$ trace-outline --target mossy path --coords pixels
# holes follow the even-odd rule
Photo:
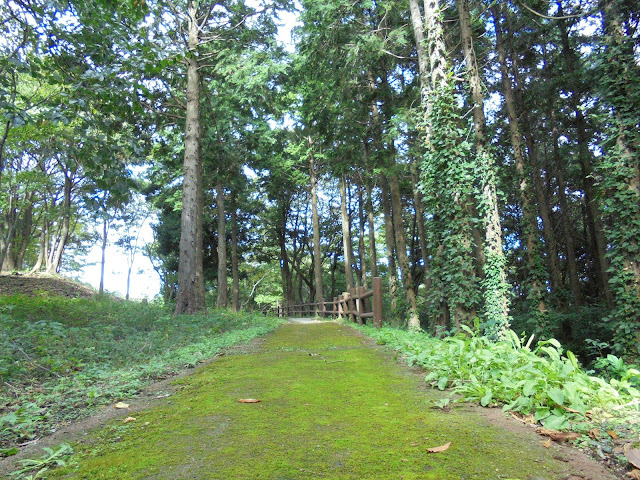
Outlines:
[[[179,381],[182,388],[162,405],[136,414],[136,420],[125,424],[121,419],[94,433],[87,442],[75,446],[77,465],[54,473],[56,478],[93,479],[521,479],[533,478],[560,479],[571,473],[569,464],[552,458],[535,437],[527,440],[492,425],[483,417],[464,407],[445,413],[429,407],[437,393],[426,391],[421,377],[395,362],[393,358],[349,327],[332,323],[309,325],[285,325],[250,347],[224,356]],[[427,448],[452,442],[447,452],[427,454]],[[261,403],[245,404],[236,401],[243,398],[259,398]]]

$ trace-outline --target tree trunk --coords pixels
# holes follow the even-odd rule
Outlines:
[[[424,271],[424,284],[427,290],[431,288],[430,265],[427,247],[424,212],[421,195],[418,189],[418,174],[415,160],[413,160],[410,165],[412,182],[412,186],[417,223],[418,234],[422,260]]]
[[[538,270],[538,264],[541,260],[537,219],[529,197],[529,185],[522,134],[520,129],[511,80],[509,76],[506,60],[506,50],[504,46],[500,24],[500,18],[498,7],[494,5],[492,11],[496,36],[496,45],[502,78],[502,85],[509,125],[510,137],[516,167],[518,192],[523,215],[522,221],[523,241],[526,251],[528,278],[530,282],[530,290],[527,295],[536,305],[537,310],[541,313],[546,311],[542,289],[545,279],[540,277]]]
[[[386,178],[382,177],[380,182],[383,211],[385,226],[385,240],[387,252],[388,274],[388,280],[391,305],[391,309],[394,315],[397,311],[397,268],[395,260],[395,251],[396,247],[394,230],[389,191],[388,183]]]
[[[376,246],[375,231],[374,214],[372,196],[372,190],[371,186],[368,182],[366,186],[367,198],[367,216],[368,226],[369,246],[370,268],[372,278],[378,276]]]
[[[362,185],[358,185],[358,198],[359,220],[359,229],[358,250],[360,267],[361,285],[367,289],[366,260],[365,246],[364,235],[364,231],[366,220],[364,212]]]
[[[107,221],[106,216],[103,220],[103,230],[101,252],[101,270],[99,288],[99,294],[104,294],[104,275],[106,259],[106,251],[108,234],[109,224],[108,219]]]
[[[400,267],[406,297],[408,305],[408,328],[414,330],[420,329],[420,323],[418,315],[414,282],[409,263],[407,252],[406,236],[405,236],[399,180],[398,176],[395,173],[388,175],[388,178],[391,196],[391,205],[395,237],[396,253]]]
[[[186,107],[182,199],[181,230],[178,275],[178,287],[175,314],[194,313],[205,309],[203,270],[203,191],[201,147],[200,90],[199,67],[197,52],[199,41],[199,29],[196,21],[197,9],[194,1],[188,1],[188,50],[185,60],[187,64],[187,76]]]
[[[236,312],[240,310],[239,294],[239,269],[238,246],[238,230],[237,209],[235,197],[235,193],[232,193],[231,202],[231,212],[232,230],[231,234],[232,254],[232,308]]]
[[[603,182],[610,192],[607,206],[613,218],[607,233],[612,267],[616,268],[616,274],[610,281],[615,291],[615,317],[623,326],[625,322],[633,322],[636,333],[633,339],[626,335],[629,346],[637,356],[640,337],[638,314],[640,307],[640,250],[638,240],[640,233],[640,135],[638,128],[640,113],[636,95],[640,84],[640,68],[637,63],[637,54],[634,50],[634,39],[630,28],[625,27],[625,20],[619,2],[612,0],[599,0],[603,17],[605,53],[604,72],[601,85],[604,101],[611,106],[614,113],[609,133],[616,143],[607,150],[607,158],[601,160],[600,169],[605,177]]]
[[[71,205],[72,184],[71,173],[66,171],[65,176],[64,194],[61,223],[62,223],[58,238],[58,242],[55,249],[52,253],[51,260],[47,269],[47,273],[58,273],[61,265],[63,253],[69,237],[70,227]]]
[[[31,274],[39,272],[42,267],[46,253],[47,239],[46,228],[48,221],[45,215],[43,218],[40,236],[40,247],[38,257],[35,264],[31,270]]]
[[[320,313],[322,310],[322,306],[324,302],[322,270],[322,260],[320,244],[321,238],[320,226],[318,210],[317,185],[317,179],[313,155],[309,155],[310,186],[312,209],[313,237],[313,260],[315,283],[314,282],[315,292],[315,300],[319,305]],[[308,143],[312,144],[310,138]]]
[[[476,58],[471,28],[469,8],[467,0],[457,0],[460,21],[462,41],[473,104],[473,113],[475,132],[476,153],[480,168],[483,173],[482,197],[485,210],[485,255],[486,259],[484,287],[485,303],[485,312],[490,332],[500,337],[509,326],[509,310],[507,296],[508,289],[505,270],[506,263],[502,246],[502,232],[498,208],[495,178],[495,161],[487,145],[486,128],[486,123],[482,90],[482,82]]]
[[[558,184],[558,196],[560,207],[561,222],[565,239],[567,264],[569,272],[569,280],[575,305],[579,308],[583,303],[576,259],[575,248],[573,240],[573,233],[571,227],[571,219],[566,191],[567,186],[564,176],[564,170],[559,149],[559,133],[554,109],[552,109],[550,117],[552,122],[553,140],[553,163],[554,171]],[[563,336],[565,341],[572,340],[571,328],[570,324],[563,324]]]
[[[219,178],[216,186],[217,198],[216,196],[217,212],[218,258],[218,288],[216,305],[220,308],[226,308],[228,305],[228,291],[227,268],[226,230],[225,195],[221,177]]]
[[[340,182],[339,187],[341,199],[341,219],[345,268],[345,273],[346,285],[347,291],[354,287],[354,280],[351,260],[353,257],[351,241],[350,225],[350,221],[347,209],[346,181],[344,173],[340,178]]]
[[[588,228],[595,250],[593,255],[598,283],[604,299],[610,309],[613,304],[613,299],[609,283],[609,261],[605,254],[607,248],[599,202],[595,190],[595,181],[592,175],[592,155],[589,149],[589,137],[585,118],[580,104],[580,100],[583,90],[576,71],[576,56],[570,44],[566,20],[560,19],[557,23],[560,29],[562,50],[569,81],[569,86],[572,91],[570,102],[571,106],[575,113],[574,123],[578,145],[578,156],[581,167],[585,200]],[[562,4],[558,1],[558,15],[563,16]]]
[[[425,28],[419,5],[418,0],[409,0],[409,6],[418,60],[420,84],[421,86],[421,98],[423,105],[426,105],[429,95],[429,62],[427,50],[427,45],[425,39]]]

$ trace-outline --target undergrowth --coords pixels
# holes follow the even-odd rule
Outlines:
[[[463,332],[454,336],[438,339],[421,332],[411,332],[389,328],[376,329],[370,326],[358,327],[379,343],[391,346],[412,365],[417,365],[427,370],[426,380],[428,384],[441,390],[449,388],[462,399],[478,403],[484,406],[503,405],[503,410],[531,416],[548,429],[559,430],[571,429],[585,433],[598,422],[612,423],[617,418],[626,425],[637,424],[639,419],[640,389],[640,371],[634,368],[624,367],[611,354],[605,362],[618,364],[618,378],[603,379],[583,370],[572,351],[564,351],[560,343],[553,339],[541,341],[534,345],[532,337],[526,341],[510,330],[505,341],[491,341],[465,326]]]
[[[213,356],[223,348],[263,335],[277,326],[280,321],[259,315],[218,310],[204,314],[173,316],[167,308],[159,305],[115,300],[105,297],[86,299],[70,299],[59,297],[29,297],[20,295],[0,298],[0,454],[10,454],[14,445],[51,432],[60,423],[84,416],[95,406],[132,396],[151,381],[168,377],[180,370]]]

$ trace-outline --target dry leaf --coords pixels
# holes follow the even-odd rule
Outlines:
[[[550,448],[552,444],[552,439],[550,438],[545,441],[541,442],[542,446],[546,448]]]
[[[257,403],[261,401],[258,399],[254,399],[250,398],[248,399],[238,399],[238,402],[241,403]]]
[[[415,442],[410,445],[413,447],[417,447],[419,444],[416,442]]]
[[[635,467],[635,468],[640,469],[640,450],[636,448],[632,448],[634,449],[629,449],[624,451],[625,458],[629,461],[629,463]]]
[[[122,423],[128,423],[138,420],[134,417],[128,417],[122,421],[124,422]]]
[[[608,430],[607,432],[611,437],[614,441],[615,440],[619,437],[618,436],[615,431],[611,430]]]
[[[437,447],[428,448],[427,451],[429,453],[438,453],[446,451],[450,446],[451,444],[451,442],[449,442],[445,444]]]
[[[541,428],[536,429],[536,432],[541,435],[551,437],[549,438],[553,440],[559,442],[574,440],[578,439],[582,435],[575,432],[561,432],[554,430],[552,430],[541,427]]]
[[[593,439],[598,439],[600,435],[600,433],[598,429],[590,429],[588,432],[588,436]]]
[[[634,480],[640,480],[640,471],[639,469],[635,469],[631,471],[626,473],[626,476]]]
[[[511,413],[511,416],[515,419],[525,424],[532,424],[532,425],[536,424],[535,417],[534,415],[525,415],[521,416],[513,413]]]
[[[122,402],[117,402],[114,406],[114,408],[119,409],[127,409],[129,408],[129,404]]]

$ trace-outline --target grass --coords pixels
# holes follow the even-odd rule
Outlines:
[[[84,444],[74,445],[76,464],[55,470],[51,478],[96,479],[175,479],[188,478],[211,479],[372,479],[383,478],[424,479],[487,479],[564,478],[570,473],[567,463],[553,459],[536,438],[527,440],[493,426],[466,407],[456,407],[446,414],[429,406],[443,394],[424,389],[422,378],[399,366],[389,354],[372,347],[372,342],[347,326],[326,323],[317,325],[285,325],[245,353],[224,356],[177,381],[183,387],[163,405],[149,410],[135,413],[136,421],[124,424],[121,420],[93,433]],[[451,442],[451,447],[443,453],[427,454],[426,449]],[[236,400],[255,397],[261,403],[243,404]]]
[[[0,455],[12,453],[14,445],[48,433],[59,424],[90,414],[94,407],[129,397],[154,380],[167,377],[213,356],[223,348],[248,341],[274,329],[281,322],[263,316],[219,310],[205,314],[173,317],[167,308],[153,304],[115,300],[108,297],[81,298],[73,299],[44,295],[33,297],[18,295],[0,298]]]
[[[564,430],[581,434],[579,444],[594,451],[601,457],[626,466],[625,449],[639,447],[638,436],[640,432],[640,372],[634,365],[629,366],[613,355],[600,360],[606,364],[607,377],[603,378],[583,369],[573,354],[553,339],[539,342],[525,341],[510,331],[507,340],[495,342],[484,338],[465,326],[465,331],[450,337],[436,338],[421,332],[410,332],[392,328],[376,329],[370,326],[357,327],[378,342],[392,348],[410,364],[419,366],[427,372],[425,379],[428,386],[455,393],[457,399],[488,406],[501,406],[505,412],[514,412],[528,422],[538,423],[551,430]]]

